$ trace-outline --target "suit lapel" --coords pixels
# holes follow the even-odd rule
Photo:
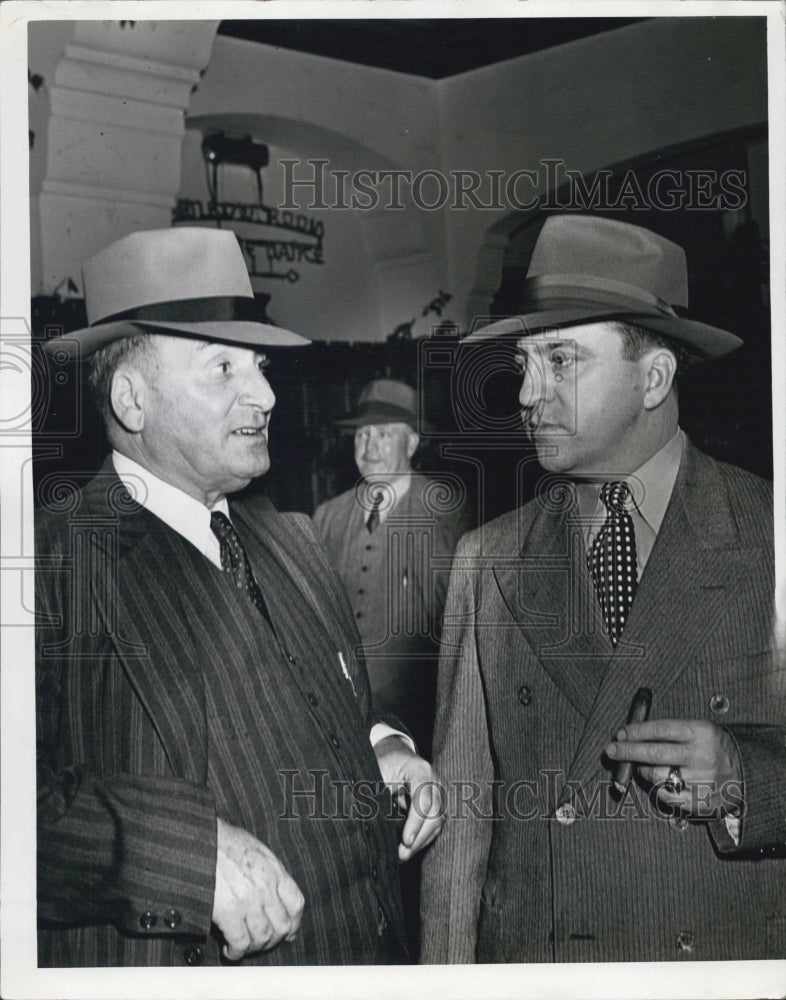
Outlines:
[[[557,512],[549,511],[544,504],[535,515],[530,529],[524,538],[511,539],[511,552],[521,547],[521,556],[511,561],[495,561],[493,572],[504,601],[543,668],[563,694],[585,718],[590,715],[601,677],[613,648],[604,632],[600,612],[588,574],[580,529],[571,516],[572,504]]]
[[[90,515],[91,533],[97,524],[106,524],[107,530],[91,539],[90,589],[98,617],[129,680],[159,736],[174,774],[198,782],[205,781],[207,761],[205,703],[199,651],[194,645],[187,624],[183,585],[188,559],[187,542],[133,500],[112,469],[106,466],[85,492],[86,510]]]
[[[746,574],[757,564],[757,552],[741,543],[723,479],[715,463],[688,445],[661,528],[644,572],[621,641],[609,663],[568,773],[568,779],[587,785],[597,776],[602,748],[625,721],[632,697],[641,685],[653,690],[653,718],[657,717],[658,699],[671,687],[717,627]]]
[[[313,612],[315,625],[321,632],[321,644],[326,652],[325,658],[315,658],[312,668],[326,670],[326,681],[338,691],[345,692],[347,711],[360,712],[359,704],[353,694],[356,688],[346,683],[338,655],[354,659],[358,638],[346,631],[346,611],[342,612],[337,593],[325,584],[326,577],[318,562],[324,559],[321,547],[316,541],[309,546],[303,532],[292,518],[280,515],[268,502],[254,504],[253,509],[241,500],[231,505],[231,514],[245,529],[252,541],[248,551],[253,564],[263,567],[266,559],[273,558],[290,578]],[[264,594],[264,574],[257,573],[261,588]]]

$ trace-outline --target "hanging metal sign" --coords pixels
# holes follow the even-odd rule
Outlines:
[[[292,283],[299,281],[300,273],[293,265],[324,264],[323,247],[324,224],[307,216],[258,204],[210,200],[204,205],[200,199],[178,199],[173,212],[173,224],[185,224],[189,223],[212,224],[219,228],[226,226],[234,231],[243,250],[251,277],[282,279]]]

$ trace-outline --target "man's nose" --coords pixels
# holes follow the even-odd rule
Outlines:
[[[538,406],[546,397],[549,391],[545,367],[540,360],[530,358],[527,362],[523,375],[519,399],[522,408],[532,409]]]
[[[255,367],[248,375],[240,395],[241,403],[262,409],[266,413],[272,410],[277,400],[269,382],[259,369]]]

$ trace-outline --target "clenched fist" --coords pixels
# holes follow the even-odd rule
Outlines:
[[[261,950],[270,950],[283,940],[292,941],[299,930],[305,900],[302,892],[275,855],[263,844],[245,830],[231,825],[218,818],[216,878],[212,919],[226,939],[222,954],[228,959],[236,962],[246,955]]]

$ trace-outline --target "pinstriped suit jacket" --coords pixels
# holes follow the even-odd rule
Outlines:
[[[39,783],[38,876],[39,917],[54,924],[39,934],[39,962],[49,965],[175,964],[183,961],[183,942],[206,939],[212,912],[216,843],[216,801],[208,785],[206,698],[202,672],[219,660],[209,634],[228,620],[218,607],[204,606],[203,588],[189,585],[203,558],[158,519],[133,504],[109,465],[82,492],[54,500],[52,510],[37,515],[37,707]],[[330,669],[309,663],[328,709],[350,767],[372,782],[381,779],[369,744],[370,698],[363,664],[353,655],[358,638],[344,593],[304,515],[278,515],[267,500],[232,501],[233,516],[274,555],[330,637]],[[376,850],[381,857],[375,888],[361,886],[353,898],[373,901],[369,914],[353,912],[349,894],[321,951],[318,946],[303,961],[336,963],[373,960],[377,915],[374,892],[403,941],[394,833],[380,824],[358,840],[362,861]],[[329,859],[337,849],[323,825],[300,823],[297,830],[322,879],[338,879]],[[283,720],[279,760],[261,758],[258,766],[271,772],[298,759],[302,728],[297,718]],[[258,804],[261,815],[277,816],[283,805],[280,799]],[[334,649],[344,649],[352,686],[340,674]],[[156,910],[155,933],[145,935],[144,913]],[[318,658],[327,661],[317,637],[303,636]],[[233,746],[213,746],[208,752],[232,758]],[[346,886],[332,885],[326,895],[340,900]],[[264,785],[236,789],[239,801]],[[218,961],[215,943],[206,960]],[[206,622],[198,637],[192,622]]]
[[[446,609],[435,738],[435,768],[452,789],[451,815],[442,835],[424,858],[422,900],[423,962],[596,961],[782,958],[786,953],[786,676],[772,637],[773,538],[770,489],[763,481],[687,448],[674,491],[617,650],[603,632],[578,525],[571,521],[570,489],[554,491],[466,536],[457,550]],[[640,685],[653,689],[652,718],[706,718],[728,727],[741,750],[746,808],[738,847],[720,824],[664,816],[635,782],[620,804],[612,798],[602,748],[625,720],[631,698]]]

